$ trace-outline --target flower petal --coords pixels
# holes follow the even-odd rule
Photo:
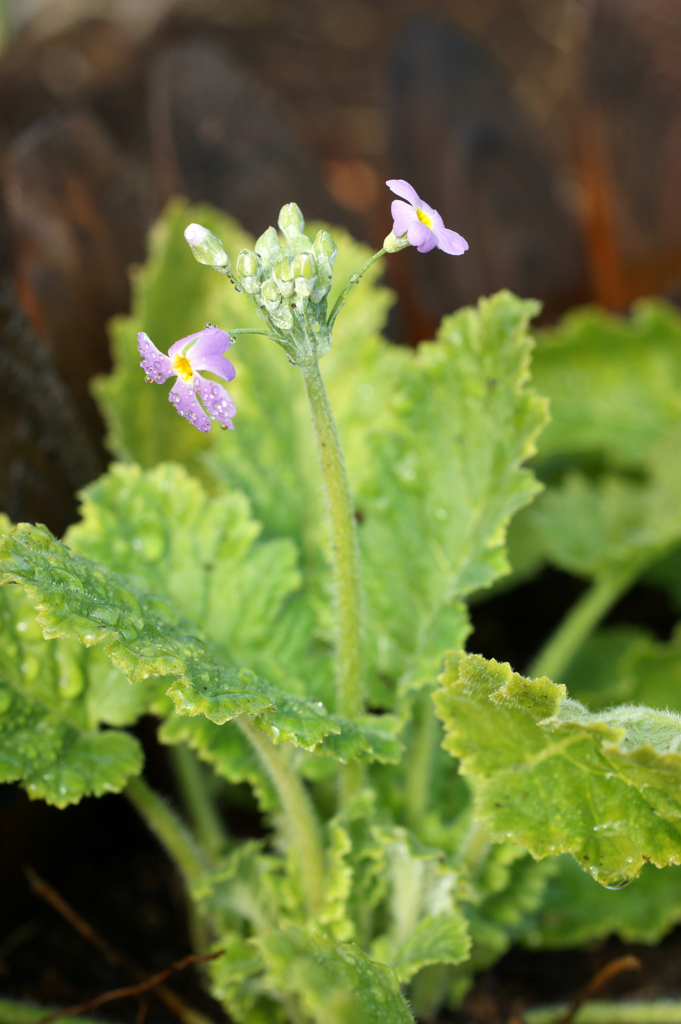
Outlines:
[[[231,339],[228,333],[216,327],[210,327],[201,331],[195,336],[196,340],[191,349],[187,354],[193,365],[198,358],[203,358],[203,356],[220,355],[226,352],[230,347],[231,343]]]
[[[206,432],[210,431],[210,420],[200,405],[194,387],[179,376],[169,395],[169,399],[179,414],[187,419],[200,430]]]
[[[205,379],[196,373],[197,390],[205,408],[209,415],[231,429],[235,429],[230,418],[236,413],[236,408],[225,388],[215,382]]]
[[[429,230],[428,235],[421,244],[417,245],[417,251],[421,253],[427,253],[437,246],[437,240],[435,234]]]
[[[145,373],[157,383],[164,383],[169,377],[174,375],[170,358],[158,350],[145,332],[140,332],[137,337],[139,354],[143,357],[140,364]]]
[[[437,239],[437,244],[438,248],[447,253],[453,255],[460,255],[467,251],[469,247],[467,241],[455,231],[443,227],[443,228],[433,231]]]
[[[390,179],[385,182],[392,192],[411,203],[415,208],[421,203],[420,199],[414,188],[405,180],[401,179]]]
[[[192,349],[188,354],[190,364],[195,373],[198,371],[208,371],[228,381],[234,379],[236,372],[232,363],[224,356],[220,354],[213,355],[209,354],[197,357]]]
[[[404,234],[407,230],[410,224],[418,220],[415,209],[406,203],[400,200],[394,200],[391,205],[391,211],[394,223],[393,226],[393,233],[398,237]]]
[[[407,235],[410,245],[419,247],[427,241],[432,235],[433,239],[433,244],[429,247],[432,248],[436,243],[434,236],[427,226],[416,218],[408,227]]]

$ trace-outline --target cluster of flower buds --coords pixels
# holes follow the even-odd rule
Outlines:
[[[184,234],[197,260],[229,275],[254,303],[273,336],[287,352],[291,360],[299,365],[308,365],[327,353],[331,343],[331,333],[327,323],[327,298],[331,285],[337,247],[328,232],[320,230],[312,243],[304,233],[304,218],[297,204],[291,203],[281,208],[278,223],[284,242],[273,226],[269,227],[256,242],[254,250],[243,249],[235,261],[234,276],[230,272],[229,260],[218,238],[198,225],[191,225]]]
[[[242,250],[236,260],[235,269],[241,287],[252,299],[276,336],[282,335],[281,344],[293,350],[288,353],[300,366],[317,359],[327,352],[331,340],[326,324],[326,300],[331,286],[336,246],[328,232],[320,230],[313,243],[304,233],[304,218],[297,204],[291,203],[282,208],[278,222],[285,243],[271,226],[257,240],[254,250]]]

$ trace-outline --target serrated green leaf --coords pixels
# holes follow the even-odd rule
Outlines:
[[[195,751],[201,759],[211,765],[216,774],[233,784],[248,783],[253,790],[261,810],[266,812],[276,809],[279,805],[277,794],[252,746],[234,724],[229,722],[219,726],[202,716],[191,717],[173,714],[161,724],[158,735],[161,742],[170,745],[185,742]]]
[[[123,725],[135,720],[149,705],[149,688],[140,687],[130,700],[132,688],[123,675],[98,655],[67,639],[46,645],[29,601],[20,589],[6,587],[0,593],[0,782],[20,782],[32,799],[41,799],[60,808],[78,802],[83,796],[119,792],[131,776],[140,773],[144,757],[137,738],[114,729],[101,730],[101,725]],[[102,692],[106,676],[106,685],[117,698],[110,702]]]
[[[452,656],[435,698],[437,710],[445,725],[447,750],[461,758],[461,772],[469,777],[474,790],[476,815],[486,822],[495,841],[509,840],[525,846],[536,858],[567,851],[602,884],[616,886],[636,876],[644,862],[650,861],[659,867],[681,862],[681,829],[678,824],[681,801],[681,717],[671,713],[628,705],[592,715],[576,701],[565,700],[565,688],[544,679],[530,680],[513,673],[509,667],[477,656]]]
[[[595,308],[585,308],[570,312],[557,328],[542,334],[533,362],[533,381],[539,392],[548,395],[551,401],[551,422],[543,434],[539,447],[542,459],[568,454],[595,455],[618,467],[635,468],[668,429],[678,424],[681,414],[681,317],[674,307],[658,299],[636,302],[629,317],[618,316]]]
[[[134,682],[154,675],[178,677],[167,691],[178,713],[191,716],[201,714],[219,725],[243,713],[255,716],[254,724],[277,742],[290,741],[309,750],[319,746],[320,752],[341,759],[399,759],[402,748],[398,738],[380,729],[380,718],[372,728],[328,714],[321,703],[278,690],[249,670],[239,670],[223,660],[198,627],[176,613],[172,604],[162,597],[146,594],[127,579],[74,553],[43,528],[22,524],[0,542],[0,582],[20,583],[37,605],[38,619],[46,639],[73,637],[89,648],[100,641],[107,656]],[[339,737],[330,744],[324,741],[331,733]]]
[[[615,892],[593,885],[571,858],[561,857],[559,871],[549,884],[546,899],[538,918],[525,937],[525,941],[533,947],[539,946],[556,949],[573,947],[615,935],[623,942],[657,944],[681,919],[681,868],[673,866],[660,871],[646,864],[638,877],[624,889]]]
[[[363,518],[359,532],[364,562],[372,653],[379,671],[420,681],[435,676],[443,649],[457,636],[462,640],[469,630],[460,597],[474,589],[486,586],[508,569],[503,545],[509,518],[535,495],[540,486],[520,463],[534,452],[534,440],[546,420],[546,405],[527,386],[532,341],[527,334],[527,322],[537,311],[536,305],[502,292],[472,309],[465,309],[444,320],[435,343],[426,343],[395,372],[389,422],[370,430],[365,443],[371,455],[368,471],[357,485],[357,500]]]
[[[261,936],[257,940],[274,983],[285,992],[297,995],[306,1011],[317,1024],[383,1024],[411,1024],[413,1019],[406,1002],[400,993],[396,976],[384,965],[372,960],[355,945],[350,943],[335,944],[327,936],[297,928],[288,928],[277,933]]]
[[[639,571],[663,552],[676,545],[681,537],[681,458],[679,454],[680,430],[676,425],[642,459],[641,468],[649,478],[643,481],[607,476],[594,480],[580,473],[571,472],[560,485],[550,488],[526,515],[526,520],[533,532],[537,547],[551,564],[580,576],[598,576],[614,568],[631,566],[633,571]]]
[[[385,933],[375,940],[372,950],[373,956],[390,965],[401,982],[407,982],[422,968],[434,963],[457,964],[467,959],[470,951],[470,940],[466,919],[454,899],[459,876],[444,864],[440,852],[425,848],[403,828],[378,828],[373,831],[383,849],[384,873],[389,881],[388,911],[393,923]]]
[[[210,497],[201,484],[180,465],[165,463],[145,472],[137,465],[114,464],[105,475],[82,492],[82,521],[68,531],[65,541],[73,550],[105,565],[137,583],[143,590],[167,597],[182,615],[201,623],[203,632],[239,664],[246,664],[276,682],[303,691],[303,682],[286,675],[283,664],[305,665],[307,652],[313,641],[314,617],[299,599],[289,610],[290,597],[299,590],[301,581],[295,545],[287,539],[259,542],[260,525],[252,518],[247,498],[236,490]],[[314,655],[310,665],[317,671],[310,690],[329,681],[333,669]]]

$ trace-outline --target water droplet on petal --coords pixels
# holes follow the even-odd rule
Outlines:
[[[146,383],[150,383],[152,382],[152,378],[150,375],[146,374],[145,373],[145,378],[144,378]]]
[[[219,394],[219,388],[216,384],[211,389],[211,394],[215,396]]]
[[[242,291],[241,287],[235,286],[235,290],[237,293],[241,293]]]

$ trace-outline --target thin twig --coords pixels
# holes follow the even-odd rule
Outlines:
[[[223,949],[212,954],[202,955],[191,954],[138,984],[108,991],[90,1000],[50,1014],[40,1019],[36,1024],[47,1024],[66,1016],[72,1016],[92,1010],[104,1004],[121,998],[132,997],[138,997],[156,987],[168,978],[171,974],[184,969],[191,964],[213,960],[223,954]]]
[[[24,865],[24,873],[34,893],[54,908],[83,938],[100,951],[110,966],[124,969],[137,982],[143,981],[147,976],[145,972],[127,956],[118,950],[98,934],[87,921],[74,910],[53,887],[40,877],[30,865]],[[154,993],[183,1024],[213,1024],[210,1018],[190,1006],[171,989],[164,985],[157,985]]]
[[[578,993],[566,1014],[554,1023],[557,1024],[571,1024],[578,1009],[583,1003],[597,992],[608,982],[623,972],[641,969],[641,961],[633,955],[626,955],[610,962],[600,969]]]

